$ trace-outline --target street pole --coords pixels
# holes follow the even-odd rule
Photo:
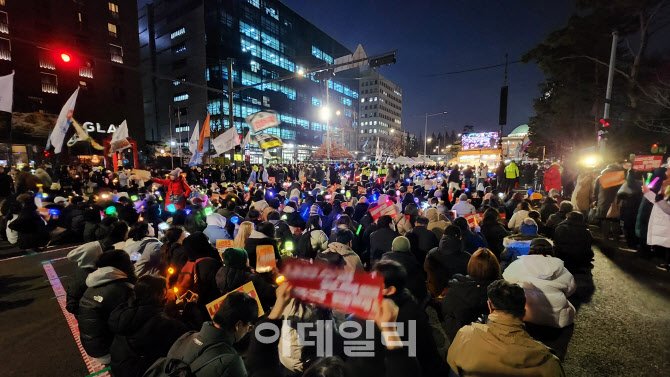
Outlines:
[[[325,80],[326,90],[326,106],[327,112],[326,117],[327,139],[327,159],[329,163],[331,158],[330,153],[330,118],[329,97],[329,80]]]
[[[180,107],[178,107],[178,121],[179,133],[178,131],[180,143],[181,145],[181,130],[180,111]],[[179,166],[180,164],[181,166],[181,148],[179,148],[178,151],[178,156],[180,160]],[[171,139],[171,147],[173,141]]]
[[[503,86],[501,89],[501,94],[499,114],[499,119],[500,131],[499,136],[500,158],[501,164],[504,160],[503,155],[502,143],[503,131],[504,125],[506,124],[507,114],[507,106],[508,84],[508,55],[506,52],[505,57],[505,62],[504,79]]]
[[[428,113],[426,113],[425,116],[425,123],[424,140],[424,157],[426,156],[427,138],[427,127]]]
[[[614,71],[616,60],[616,51],[618,40],[618,32],[615,30],[612,34],[612,41],[607,84],[603,118],[607,120],[610,116],[610,105],[612,92]],[[604,154],[606,147],[605,141],[601,137],[598,140],[600,155]]]
[[[170,148],[171,166],[174,171],[174,162],[173,158],[172,143],[171,145],[172,139],[172,129],[171,116],[172,112],[171,109],[171,105],[168,105],[169,111],[169,118],[170,138]]]
[[[235,127],[234,122],[233,99],[234,95],[233,88],[233,61],[232,57],[227,59],[228,83],[228,93],[229,115],[229,123],[230,127]],[[210,137],[210,146],[212,139]]]

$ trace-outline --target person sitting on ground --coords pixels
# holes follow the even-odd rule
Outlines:
[[[467,194],[461,194],[459,197],[459,201],[452,207],[452,211],[456,211],[456,217],[462,217],[467,215],[476,213],[476,209],[468,200]]]
[[[500,260],[500,256],[504,249],[503,242],[504,238],[510,234],[499,221],[500,219],[500,215],[497,209],[493,208],[488,208],[484,213],[484,217],[480,226],[482,235],[486,240],[490,250],[495,255],[498,260]]]
[[[459,217],[454,220],[454,225],[458,227],[461,231],[461,235],[463,246],[463,250],[469,253],[473,253],[480,248],[484,248],[488,247],[487,243],[481,234],[476,231],[476,229],[471,229],[467,220],[463,217]]]
[[[460,376],[491,376],[495,375],[522,376],[563,377],[565,374],[558,358],[543,344],[535,340],[525,331],[523,322],[526,300],[524,290],[516,284],[512,284],[501,279],[493,282],[487,287],[488,305],[490,313],[486,324],[475,323],[464,327],[459,330],[449,349],[447,360],[452,372]]]
[[[339,229],[336,233],[336,241],[329,243],[327,249],[319,254],[323,257],[328,258],[330,254],[336,254],[343,258],[345,263],[344,269],[351,272],[364,269],[362,263],[359,257],[352,249],[354,235],[352,231],[348,229]]]
[[[162,244],[155,236],[155,229],[146,222],[139,222],[132,225],[128,235],[129,239],[126,243],[125,250],[129,255],[132,261],[136,261],[135,266],[135,272],[137,276],[158,274],[160,266],[160,251]]]
[[[538,228],[537,232],[539,235],[546,236],[547,232],[546,226],[542,221],[540,212],[539,212],[535,210],[531,210],[528,214],[528,218],[530,218],[534,220]]]
[[[31,194],[26,193],[17,196],[17,202],[21,203],[22,208],[18,216],[8,227],[12,230],[17,232],[18,236],[16,245],[22,250],[38,249],[47,245],[50,240],[50,236],[46,226],[46,222],[37,211],[37,207]]]
[[[526,314],[523,321],[539,325],[563,328],[574,323],[575,307],[569,302],[567,297],[574,293],[576,289],[576,285],[573,275],[565,268],[562,260],[554,257],[553,246],[548,240],[540,238],[532,240],[529,255],[520,256],[517,260],[510,264],[503,274],[503,278],[508,282],[520,285],[525,290],[526,298]]]
[[[208,236],[211,245],[216,247],[217,240],[231,240],[233,239],[230,235],[226,229],[226,225],[227,221],[225,217],[217,213],[212,213],[206,217],[206,221],[207,225],[203,232],[204,234]]]
[[[404,235],[409,239],[411,246],[411,251],[418,263],[422,266],[429,251],[439,245],[439,241],[434,233],[428,229],[429,219],[423,216],[418,216],[416,220],[414,228]]]
[[[136,279],[133,266],[127,253],[122,250],[113,250],[102,253],[96,263],[97,269],[89,274],[86,281],[87,288],[80,301],[79,308],[78,324],[81,343],[87,354],[96,359],[102,364],[109,364],[110,360],[109,352],[114,336],[107,324],[111,312],[120,304],[127,301],[133,294],[133,285]]]
[[[498,260],[490,250],[485,248],[480,248],[471,257],[467,266],[467,275],[456,274],[450,283],[446,294],[441,301],[442,314],[444,318],[447,335],[452,341],[460,328],[476,321],[480,318],[488,314],[487,297],[487,288],[492,282],[501,278],[501,270]]]
[[[427,276],[427,286],[433,297],[440,297],[450,281],[455,274],[467,274],[467,265],[471,255],[463,250],[460,228],[451,225],[446,228],[438,247],[433,249],[428,253],[423,266]]]
[[[111,371],[115,377],[133,377],[142,375],[158,358],[166,356],[172,344],[188,330],[184,324],[177,320],[169,317],[163,312],[168,297],[167,282],[162,276],[146,275],[139,278],[134,287],[134,297],[127,302],[121,304],[113,310],[108,321],[109,327],[115,336],[110,349],[111,361]]]
[[[528,255],[530,248],[531,240],[542,237],[537,234],[538,229],[535,221],[530,218],[526,218],[523,222],[520,228],[520,233],[506,237],[503,241],[505,248],[501,256],[501,266],[503,270],[512,262],[517,259],[521,255]]]
[[[539,211],[544,222],[546,222],[552,214],[558,213],[560,209],[555,199],[550,196],[547,196],[544,201]]]
[[[429,221],[427,228],[430,231],[434,233],[438,241],[441,239],[445,229],[451,223],[445,219],[440,218],[443,213],[440,213],[438,209],[434,208],[430,208],[426,210],[426,216]]]
[[[549,216],[546,222],[546,236],[553,239],[554,232],[557,226],[561,223],[566,220],[569,213],[573,211],[573,204],[569,201],[562,201],[559,207],[559,211]]]
[[[513,214],[508,223],[508,228],[514,232],[518,232],[520,227],[522,224],[524,219],[526,219],[530,210],[531,210],[529,202],[520,202],[517,207],[517,211]]]
[[[376,222],[377,226],[376,230],[370,234],[370,259],[372,263],[381,259],[382,255],[387,252],[392,250],[392,245],[393,241],[398,235],[392,228],[391,230],[392,216],[384,215],[378,218]]]
[[[188,234],[182,227],[176,227],[174,226],[167,229],[165,232],[164,242],[160,250],[160,260],[159,273],[168,279],[169,287],[175,284],[182,268],[188,261],[188,257],[184,248],[183,247],[183,242]]]
[[[406,287],[419,302],[423,302],[427,296],[428,292],[426,285],[426,275],[423,269],[423,265],[418,262],[416,257],[411,252],[411,242],[407,237],[399,236],[394,239],[392,245],[392,251],[383,254],[381,261],[391,260],[396,262],[403,266],[407,273],[407,282]],[[432,232],[427,231],[428,235],[433,235]]]
[[[318,253],[326,250],[328,246],[328,238],[322,230],[322,223],[321,216],[315,214],[310,216],[306,224],[305,232],[299,238],[296,249],[295,256],[299,258],[310,259],[314,259]]]
[[[223,266],[216,272],[216,283],[222,295],[229,293],[249,282],[253,282],[255,288],[264,310],[268,310],[275,301],[275,287],[272,286],[272,282],[268,281],[265,274],[258,274],[252,273],[249,263],[249,259],[246,250],[237,248],[226,248],[222,254]]]
[[[565,262],[565,267],[570,271],[574,271],[589,266],[594,256],[592,248],[593,238],[587,224],[584,221],[584,216],[579,212],[575,211],[568,214],[566,220],[557,226],[554,233],[555,255]]]

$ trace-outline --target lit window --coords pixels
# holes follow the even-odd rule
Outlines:
[[[110,44],[110,53],[111,61],[118,63],[123,63],[123,51],[122,47],[116,45]]]
[[[115,24],[109,23],[108,24],[108,28],[109,36],[112,37],[116,38],[117,36],[117,27]]]
[[[360,102],[363,103],[365,103],[366,98],[365,100],[365,98],[361,98]]]
[[[242,21],[240,21],[240,33],[244,35],[257,41],[259,41],[260,37],[258,29],[255,28],[250,25],[249,25]]]
[[[55,70],[55,65],[52,58],[52,51],[41,48],[38,48],[39,60],[39,66],[42,70],[43,69]]]
[[[41,73],[42,92],[52,94],[58,94],[58,89],[57,76],[54,74],[45,73]]]
[[[11,61],[11,44],[9,39],[1,38],[0,39],[0,60],[4,60]]]
[[[321,105],[321,100],[317,98],[313,97],[312,98],[312,102],[313,106],[320,107]]]
[[[279,41],[275,38],[263,32],[262,31],[261,36],[262,43],[276,50],[279,50]]]
[[[252,72],[257,73],[260,68],[260,64],[258,62],[252,61],[251,60],[250,64]]]
[[[250,52],[252,56],[260,56],[260,50],[257,44],[256,44],[250,39],[245,37],[241,37],[241,46],[242,52]]]
[[[173,102],[178,102],[188,100],[189,97],[187,93],[178,93],[180,94],[176,94],[173,99],[175,101]]]
[[[89,78],[93,78],[93,69],[90,67],[80,67],[79,70],[79,76],[82,77]]]
[[[110,2],[108,2],[108,6],[110,14],[112,17],[117,18],[119,9],[117,4]]]
[[[186,51],[186,46],[185,42],[183,42],[177,45],[173,46],[172,47],[172,52],[175,53],[180,53]]]
[[[279,16],[278,11],[270,7],[265,7],[265,10],[266,14],[277,20],[279,20]]]
[[[260,6],[260,0],[247,0],[247,2],[257,8],[261,7]]]
[[[0,33],[7,34],[9,34],[8,19],[8,14],[5,12],[0,12]]]
[[[174,39],[180,36],[185,34],[185,28],[183,27],[175,31],[170,34],[171,39]]]

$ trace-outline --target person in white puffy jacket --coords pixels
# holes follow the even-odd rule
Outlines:
[[[568,301],[568,297],[576,291],[576,285],[573,275],[565,268],[562,260],[553,256],[553,247],[550,242],[545,239],[534,239],[531,244],[529,255],[521,256],[507,267],[503,274],[503,278],[508,282],[520,285],[526,293],[526,313],[523,321],[534,324],[562,328],[574,323],[575,307]]]

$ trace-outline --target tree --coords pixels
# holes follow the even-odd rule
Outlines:
[[[353,159],[353,156],[347,149],[340,145],[333,142],[331,142],[330,151],[330,159]],[[323,143],[317,150],[314,154],[312,158],[319,159],[324,159],[328,158],[328,149],[327,144]]]

